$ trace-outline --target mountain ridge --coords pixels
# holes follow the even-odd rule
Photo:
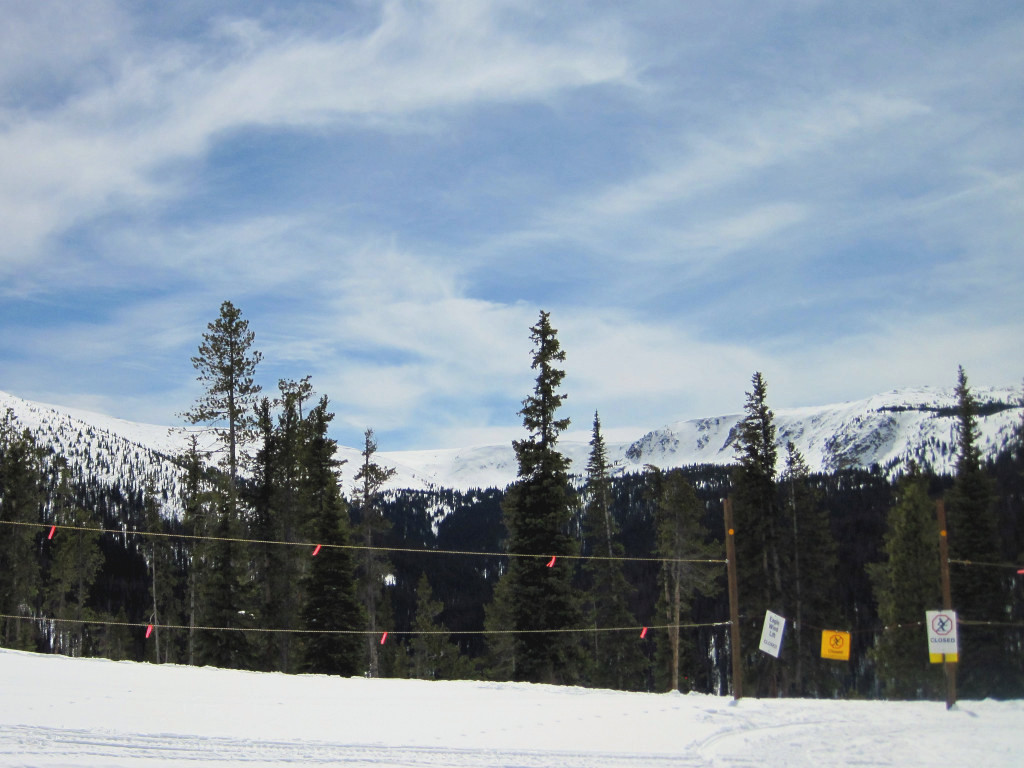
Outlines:
[[[863,399],[828,405],[774,410],[780,456],[787,442],[794,442],[813,471],[829,472],[846,467],[879,467],[890,475],[904,470],[911,461],[939,473],[950,473],[956,464],[956,396],[952,388],[920,387],[894,390]],[[88,477],[139,489],[151,486],[162,494],[170,512],[177,512],[182,472],[173,459],[184,451],[191,436],[198,438],[200,450],[214,452],[217,440],[209,429],[141,424],[75,408],[37,403],[0,391],[0,413],[10,409],[19,425],[30,430],[41,446],[66,457],[73,479]],[[630,441],[606,443],[613,475],[639,471],[649,464],[663,469],[698,464],[726,465],[735,462],[736,429],[744,414],[738,413],[672,422]],[[387,487],[393,490],[503,488],[515,480],[518,467],[510,444],[450,449],[377,452],[377,461],[397,471]],[[979,446],[987,458],[1009,445],[1022,422],[1024,391],[1021,387],[976,387],[971,390],[979,404]],[[558,444],[578,476],[584,474],[591,447],[588,442],[564,440]],[[359,449],[339,445],[337,459],[346,461],[341,473],[344,490],[350,494],[361,457]]]

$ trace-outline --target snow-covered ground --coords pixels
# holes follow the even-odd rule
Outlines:
[[[138,766],[167,764],[262,767],[307,764],[359,766],[513,766],[547,768],[599,768],[681,766],[918,766],[930,768],[1018,768],[1024,755],[1024,702],[967,701],[947,712],[943,703],[732,699],[697,695],[623,693],[537,685],[293,676],[69,658],[0,650],[0,766]]]

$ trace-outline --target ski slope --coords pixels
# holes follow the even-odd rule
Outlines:
[[[511,766],[526,768],[665,768],[672,766],[809,766],[890,766],[1016,768],[1024,755],[1024,702],[961,702],[950,712],[939,702],[890,702],[732,699],[699,695],[625,693],[539,685],[295,676],[61,657],[0,650],[0,766],[266,766],[327,765],[388,767]]]

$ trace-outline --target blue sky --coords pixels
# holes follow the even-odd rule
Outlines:
[[[677,420],[739,411],[753,371],[763,371],[773,407],[841,402],[904,386],[953,385],[961,363],[975,385],[1016,384],[1024,374],[1024,7],[1018,2],[575,2],[471,0],[436,2],[0,2],[0,297],[0,388],[16,395],[156,423],[173,423],[200,392],[189,360],[225,298],[243,310],[265,359],[257,377],[271,395],[279,378],[307,376],[333,403],[339,440],[357,446],[365,426],[375,428],[382,451],[501,442],[521,435],[518,407],[531,388],[529,326],[548,310],[566,353],[566,415],[585,433],[598,409],[609,437],[632,437]]]

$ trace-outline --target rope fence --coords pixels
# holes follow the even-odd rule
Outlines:
[[[211,541],[250,544],[288,546],[321,550],[337,549],[417,554],[546,559],[555,558],[567,560],[588,560],[629,562],[727,564],[727,559],[703,558],[675,558],[564,554],[550,552],[541,554],[395,547],[385,547],[351,544],[323,544],[305,541],[299,542],[236,537],[223,537],[193,534],[114,529],[101,527],[93,527],[0,520],[0,525],[28,527],[44,529],[117,535],[127,535],[162,538],[173,538],[197,541]]]
[[[227,627],[119,621],[98,619],[71,619],[43,616],[32,616],[8,614],[0,614],[0,620],[14,620],[35,622],[124,627],[140,629],[181,630],[227,632],[319,635],[347,635],[378,636],[385,634],[384,630],[327,630],[291,628]],[[514,630],[510,629],[458,630],[389,630],[385,633],[390,637],[399,636],[472,636],[526,634],[582,634],[628,632],[640,634],[662,629],[675,629],[678,625],[659,625],[612,627],[590,627]],[[691,629],[726,626],[729,622],[679,624],[678,629]]]

